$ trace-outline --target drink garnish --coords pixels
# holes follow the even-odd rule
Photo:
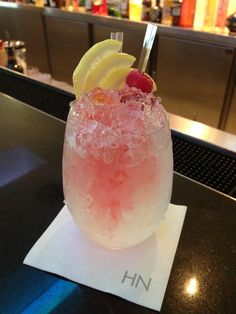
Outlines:
[[[157,29],[157,25],[149,23],[147,26],[146,32],[144,40],[140,58],[138,68],[138,70],[135,69],[129,72],[128,76],[126,78],[126,84],[130,87],[134,87],[138,88],[143,92],[147,93],[154,92],[156,89],[156,85],[152,78],[147,74],[145,72],[149,57],[150,53],[155,37],[155,36]]]
[[[149,93],[156,91],[156,85],[154,81],[147,73],[141,72],[140,72],[136,69],[132,69],[128,74],[126,78],[126,84],[130,87],[135,87],[141,90],[142,92]]]
[[[89,49],[81,59],[73,74],[73,81],[76,97],[76,99],[79,99],[81,95],[89,92],[98,87],[104,89],[116,90],[118,91],[125,87],[125,84],[131,87],[135,87],[146,93],[150,93],[156,91],[156,85],[153,80],[145,71],[151,48],[154,40],[157,27],[152,24],[148,24],[139,63],[138,69],[132,69],[131,67],[135,60],[134,56],[121,52],[122,46],[122,40],[119,35],[120,33],[113,34],[113,37],[118,39],[107,39],[96,44]]]
[[[90,74],[87,79],[84,90],[86,92],[88,92],[95,87],[100,87],[106,89],[108,84],[110,85],[112,82],[111,88],[113,87],[115,89],[119,89],[119,86],[115,85],[115,83],[110,81],[117,75],[117,71],[120,75],[120,70],[129,70],[135,60],[135,57],[125,53],[120,53],[116,52],[112,54],[103,59],[94,69]]]
[[[80,95],[96,87],[100,87],[107,88],[106,84],[109,82],[109,88],[113,88],[116,89],[118,85],[112,84],[110,77],[116,77],[116,73],[118,73],[119,79],[124,81],[128,71],[132,65],[135,60],[135,57],[124,53],[119,53],[123,43],[117,40],[107,39],[96,44],[89,49],[84,55],[81,59],[75,70],[73,74],[73,83],[76,96],[76,99],[79,99]]]

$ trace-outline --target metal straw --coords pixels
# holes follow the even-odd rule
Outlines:
[[[123,32],[111,32],[111,34],[110,38],[116,40],[120,41],[122,43],[121,47],[120,52],[122,52],[123,40]]]
[[[155,36],[157,29],[157,25],[150,23],[147,26],[147,27],[144,40],[140,58],[138,68],[139,72],[145,72],[147,65],[150,53],[155,37]]]

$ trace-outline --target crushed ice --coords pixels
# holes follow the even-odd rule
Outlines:
[[[143,146],[149,135],[163,128],[166,123],[166,114],[160,102],[160,98],[157,98],[152,94],[143,93],[137,88],[126,87],[121,91],[104,90],[100,88],[96,88],[86,95],[83,96],[72,106],[67,128],[71,146],[76,147],[77,151],[81,158],[85,158],[88,155],[92,155],[96,160],[101,158],[107,163],[111,163],[115,159],[119,161],[130,159],[135,163],[135,158],[140,159],[143,151]]]

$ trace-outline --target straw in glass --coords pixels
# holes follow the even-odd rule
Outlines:
[[[142,49],[138,67],[139,72],[145,72],[150,54],[151,48],[152,48],[155,37],[157,30],[157,25],[150,23],[147,26]]]
[[[122,52],[123,40],[123,32],[111,32],[111,34],[110,38],[116,40],[120,41],[122,44],[120,51],[121,52]]]

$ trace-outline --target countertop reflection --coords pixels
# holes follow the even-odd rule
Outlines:
[[[204,141],[234,152],[236,152],[236,135],[227,132],[214,128],[202,123],[195,121],[170,113],[168,113],[169,117],[170,125],[171,128],[180,132],[191,136]]]

